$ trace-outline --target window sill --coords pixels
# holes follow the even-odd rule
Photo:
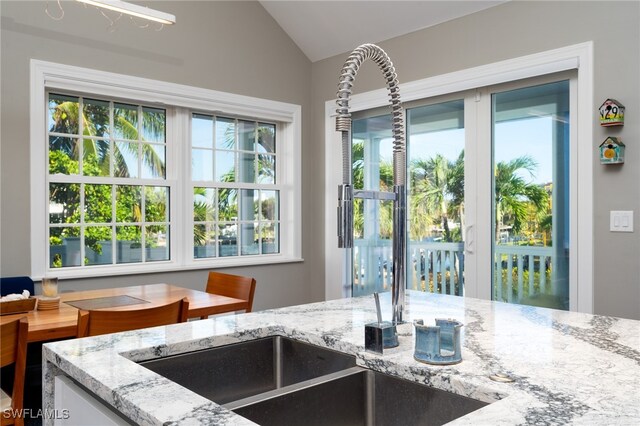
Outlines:
[[[75,279],[133,275],[172,272],[177,272],[245,266],[254,266],[304,262],[304,258],[281,255],[271,255],[273,256],[223,258],[203,259],[194,260],[193,262],[185,265],[179,265],[173,262],[156,262],[142,266],[138,265],[123,265],[103,267],[97,266],[88,270],[58,269],[48,271],[47,276],[55,276],[60,279]],[[32,277],[35,281],[39,281],[43,277]]]

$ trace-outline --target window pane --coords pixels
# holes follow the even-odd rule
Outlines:
[[[464,207],[464,152],[465,140],[464,117],[464,100],[456,100],[415,108],[408,110],[408,132],[410,193],[408,201],[409,217],[409,240],[408,287],[416,290],[457,295],[463,295],[464,277],[464,245],[463,241]]]
[[[84,176],[110,176],[110,165],[109,161],[110,155],[110,151],[109,140],[99,139],[83,139],[83,162],[82,167]]]
[[[237,198],[238,192],[236,189],[223,189],[218,189],[218,197],[219,219],[221,221],[233,221],[237,220],[238,216],[238,202]]]
[[[76,227],[70,228],[55,228],[50,228],[49,236],[50,254],[50,258],[49,267],[56,268],[76,266],[81,266],[80,237],[80,228]]]
[[[48,127],[50,132],[73,134],[79,134],[79,101],[77,97],[73,97],[54,94],[49,94],[48,113]]]
[[[114,137],[118,139],[138,140],[139,133],[138,132],[138,107],[134,105],[115,103],[114,106]]]
[[[258,154],[258,183],[267,184],[274,184],[276,177],[276,160],[274,155],[262,154]]]
[[[167,222],[169,219],[169,213],[168,208],[169,204],[168,187],[145,187],[145,222]]]
[[[191,125],[191,129],[192,147],[205,148],[213,149],[213,117],[199,114],[193,114]]]
[[[235,136],[235,120],[231,119],[223,118],[216,118],[216,148],[221,149],[226,149],[231,150],[236,149]]]
[[[279,253],[279,225],[276,223],[261,223],[262,252],[264,254],[268,254]]]
[[[353,176],[354,189],[379,190],[388,191],[392,190],[393,182],[392,145],[393,141],[391,132],[392,126],[390,115],[353,120],[352,152]]]
[[[215,151],[215,180],[218,182],[235,182],[235,156],[234,152],[219,151]]]
[[[162,225],[153,225],[145,227],[146,261],[158,261],[169,260],[168,226]]]
[[[122,186],[118,185],[116,188],[116,222],[123,223],[140,222],[142,221],[141,208],[141,186]],[[123,227],[123,230],[127,230],[131,227]]]
[[[255,154],[251,153],[239,153],[239,164],[238,181],[240,182],[255,183],[255,163],[256,161]]]
[[[169,188],[165,186],[113,185],[120,178],[166,179],[166,110],[108,101],[51,94],[47,102],[49,174],[53,180],[62,175],[79,175],[77,183],[49,183],[49,224],[79,224],[75,227],[50,227],[51,265],[55,267],[101,265],[116,263],[133,263],[145,260],[166,260],[169,255],[168,233],[169,229]],[[209,181],[213,180],[213,156],[209,150]],[[94,179],[83,179],[83,176],[100,177],[100,184],[96,184]]]
[[[55,183],[49,184],[49,223],[80,223],[80,218],[79,209],[80,201],[79,184]]]
[[[103,185],[85,184],[84,187],[85,222],[90,223],[107,223],[112,221],[112,185]]]
[[[147,144],[142,144],[142,160],[142,178],[152,179],[161,178],[165,178],[165,145]]]
[[[255,190],[240,190],[240,202],[241,220],[246,221],[250,221],[257,220],[258,218],[259,191]]]
[[[197,181],[213,181],[213,151],[200,149],[194,149],[192,152],[192,180]]]
[[[109,102],[89,99],[84,99],[83,112],[83,135],[87,136],[108,137],[110,132]]]
[[[236,256],[238,255],[237,238],[237,224],[224,224],[219,226],[218,247],[220,257]]]
[[[569,310],[569,199],[569,81],[553,83],[492,94],[494,190],[493,209],[493,256],[493,300]]]
[[[160,109],[144,107],[142,109],[143,118],[142,123],[142,140],[146,141],[161,142],[165,142],[165,116],[166,114],[164,109]]]
[[[141,230],[141,226],[116,226],[116,240],[117,244],[116,253],[116,263],[120,264],[123,263],[133,263],[142,261]]]
[[[259,225],[256,221],[255,223],[243,223],[241,226],[241,240],[242,238],[241,253],[243,255],[255,255],[259,254]]]
[[[254,122],[238,120],[238,150],[255,151],[256,148],[255,145],[256,123]]]
[[[114,176],[120,177],[139,178],[139,173],[138,167],[139,161],[139,144],[134,142],[116,142],[115,146],[116,148],[114,158],[115,156],[114,169]]]
[[[276,221],[279,220],[279,191],[271,191],[261,190],[261,200],[260,204],[261,212],[260,220]]]
[[[85,265],[91,265],[112,264],[112,228],[105,226],[93,226],[85,228],[84,243],[85,241]]]
[[[194,258],[205,258],[216,257],[215,225],[205,224],[194,225]]]
[[[194,222],[215,221],[215,213],[216,215],[215,206],[216,206],[215,199],[216,190],[212,188],[208,188],[194,187],[194,209],[193,214]]]
[[[79,163],[78,159],[79,151],[79,140],[74,138],[61,137],[57,136],[49,136],[49,174],[77,175],[79,172]]]
[[[270,124],[260,123],[258,129],[258,144],[257,148],[258,152],[267,153],[276,153],[275,136],[275,125]]]

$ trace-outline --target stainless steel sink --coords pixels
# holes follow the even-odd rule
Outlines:
[[[198,351],[180,355],[139,362],[145,367],[261,425],[303,425],[307,426],[374,425],[440,425],[483,407],[486,403],[356,366],[353,356],[278,336]]]
[[[140,362],[145,367],[219,404],[223,404],[325,375],[352,367],[356,365],[354,356],[315,346],[279,336],[275,336],[163,358]]]
[[[261,425],[276,425],[280,426],[293,425],[317,426],[366,425],[441,425],[485,406],[486,403],[384,374],[356,367],[344,371],[279,390],[228,404],[225,407]]]

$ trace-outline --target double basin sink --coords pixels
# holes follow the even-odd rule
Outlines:
[[[483,407],[486,403],[357,366],[354,356],[279,336],[275,336],[168,357],[139,362],[145,367],[220,405],[260,425],[331,425],[436,425],[443,424]]]

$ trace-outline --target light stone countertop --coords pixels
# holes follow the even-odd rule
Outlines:
[[[491,404],[454,421],[450,425],[574,424],[579,425],[640,425],[640,321],[568,312],[466,298],[407,291],[404,324],[399,326],[400,346],[386,351],[382,356],[364,351],[364,324],[376,321],[373,296],[338,300],[197,321],[169,326],[88,338],[69,340],[44,345],[44,409],[53,409],[54,376],[60,374],[69,376],[97,395],[134,423],[142,425],[244,425],[253,423],[133,362],[275,335],[279,335],[356,355],[359,365],[483,401]],[[463,322],[462,363],[450,366],[429,366],[413,359],[414,338],[413,319],[423,319],[431,325],[435,318],[452,318]],[[506,373],[515,379],[515,383],[497,383],[487,377],[496,373]],[[390,294],[381,295],[384,319],[391,317]]]

